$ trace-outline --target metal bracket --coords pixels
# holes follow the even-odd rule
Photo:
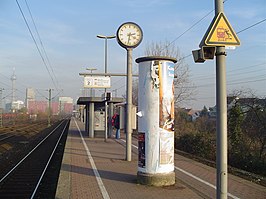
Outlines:
[[[216,51],[215,56],[222,55],[228,56],[227,55],[227,53],[225,52],[217,52]]]

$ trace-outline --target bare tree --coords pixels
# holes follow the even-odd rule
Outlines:
[[[132,93],[133,93],[132,98],[132,104],[136,105],[137,107],[138,103],[138,81],[137,80],[133,80],[133,84]]]
[[[138,80],[133,80],[132,83],[132,104],[136,106],[138,105]],[[126,101],[126,94],[122,94],[122,96]]]
[[[184,58],[181,57],[179,50],[175,45],[174,43],[171,43],[167,41],[163,42],[155,43],[157,42],[148,43],[144,52],[145,56],[163,56],[172,57],[176,59],[177,59],[177,63],[175,65],[175,77],[174,81],[175,89],[175,106],[180,106],[181,103],[188,100],[193,100],[193,97],[192,97],[195,93],[195,88],[192,84],[189,78],[189,68],[188,64],[185,63]]]

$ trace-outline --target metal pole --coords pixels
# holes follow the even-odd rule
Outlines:
[[[88,114],[88,120],[85,120],[88,122],[89,126],[88,133],[90,138],[94,138],[94,103],[90,102],[92,103],[90,103],[88,109],[89,107]]]
[[[107,102],[105,99],[105,141],[107,141],[108,128],[107,127],[108,123],[107,122],[108,117],[107,116],[108,112],[107,111]],[[105,37],[105,75],[107,72],[107,37]],[[106,87],[104,93],[105,97],[106,97],[107,88],[106,90]]]
[[[108,124],[108,137],[112,137],[113,128],[112,127],[112,123],[111,119],[109,119]],[[114,113],[113,108],[114,110],[114,104],[113,103],[109,103],[108,114],[110,117],[111,118],[112,117]]]
[[[227,199],[227,180],[228,176],[227,171],[227,105],[226,82],[226,65],[225,58],[226,54],[225,51],[225,47],[216,47],[216,93],[217,115],[217,119],[216,123],[217,129],[216,141],[217,145],[217,155],[216,153],[217,158],[216,162],[217,166],[216,179],[216,187],[217,185],[216,194],[216,199]],[[223,0],[215,0],[215,13],[216,15],[221,12],[223,12]]]
[[[126,159],[127,161],[131,161],[131,152],[132,134],[132,127],[131,123],[132,109],[132,50],[133,49],[129,48],[127,50],[127,92],[126,99],[127,97],[126,110]]]
[[[48,127],[52,126],[51,125],[51,89],[49,89],[48,105]]]
[[[105,37],[105,73],[107,73],[107,37]],[[105,87],[105,91],[106,93],[106,89]]]
[[[107,73],[107,41],[108,39],[112,39],[116,37],[115,36],[111,36],[97,35],[98,38],[105,39],[105,77]],[[105,101],[105,141],[107,141],[107,135],[108,131],[107,133],[108,130],[107,125],[108,125],[107,120],[108,119],[107,116],[107,101]],[[104,92],[106,97],[106,93],[107,89],[106,90],[106,87]]]

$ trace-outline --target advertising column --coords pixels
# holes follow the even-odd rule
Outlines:
[[[137,59],[136,62],[139,63],[139,79],[138,102],[138,146],[138,170],[137,177],[139,183],[156,186],[166,186],[175,184],[174,161],[174,80],[174,63],[176,63],[176,59],[167,57],[155,56],[151,56],[149,57],[142,57]]]

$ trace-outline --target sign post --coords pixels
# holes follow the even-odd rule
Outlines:
[[[216,149],[217,147],[216,158],[217,169],[216,172],[216,199],[226,199],[227,197],[228,176],[227,165],[227,110],[226,77],[226,60],[225,58],[226,54],[224,46],[218,46],[216,50],[216,98],[217,114],[216,125],[217,129],[216,136]],[[223,12],[223,0],[215,0],[215,14],[217,15],[221,12]]]
[[[216,136],[216,163],[217,167],[216,172],[216,199],[227,199],[228,174],[227,163],[228,163],[227,156],[227,104],[226,81],[226,58],[225,46],[240,46],[240,41],[237,36],[224,14],[223,4],[223,0],[215,0],[215,16],[211,23],[200,44],[200,50],[192,51],[195,62],[202,63],[208,58],[213,56],[205,56],[210,55],[215,52],[216,60],[216,105],[217,109],[216,128],[217,129]],[[212,49],[214,47],[217,49]]]

